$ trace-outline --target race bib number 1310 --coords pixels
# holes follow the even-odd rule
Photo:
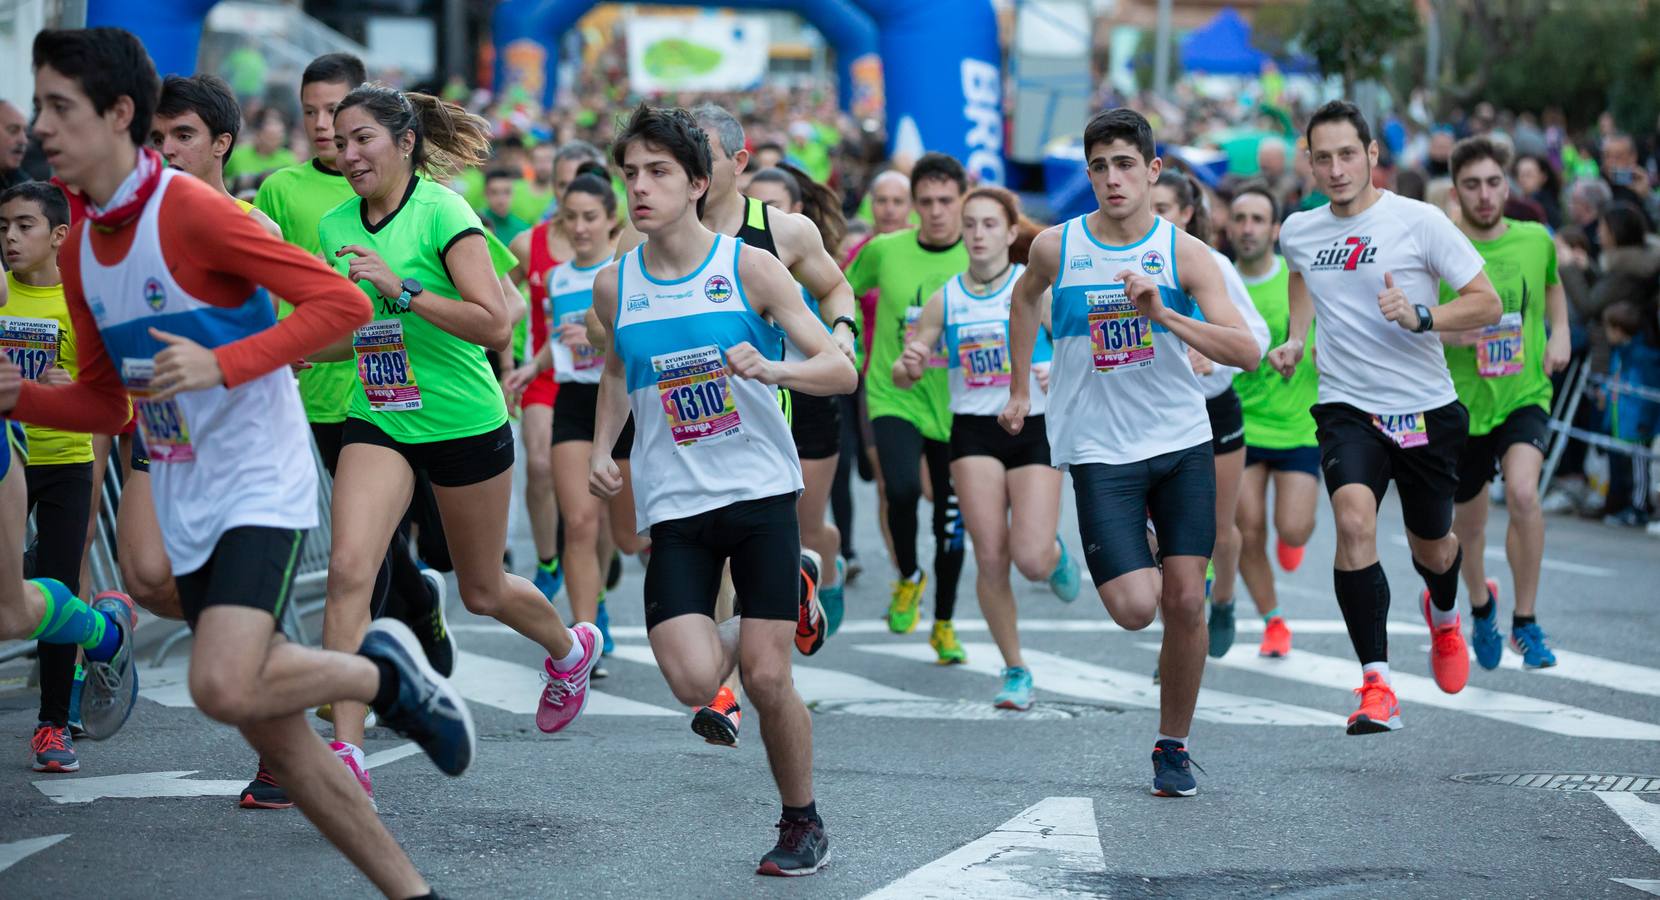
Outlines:
[[[741,420],[730,391],[729,377],[719,349],[713,345],[652,357],[652,364],[662,405],[674,444],[682,447],[735,435],[739,432]]]

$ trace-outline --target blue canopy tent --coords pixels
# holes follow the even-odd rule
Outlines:
[[[1221,10],[1204,26],[1191,32],[1182,40],[1180,48],[1182,67],[1188,71],[1225,75],[1258,75],[1269,56],[1253,48],[1250,42],[1250,25],[1233,9],[1229,7]]]

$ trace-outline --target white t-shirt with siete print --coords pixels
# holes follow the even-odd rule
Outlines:
[[[1449,404],[1457,399],[1439,338],[1432,332],[1412,333],[1382,316],[1378,301],[1387,272],[1411,302],[1435,309],[1441,282],[1461,288],[1481,274],[1484,259],[1445,214],[1431,205],[1381,190],[1378,201],[1353,217],[1335,217],[1329,205],[1291,215],[1282,226],[1280,244],[1289,266],[1303,277],[1311,294],[1320,330],[1315,358],[1319,377],[1319,402],[1343,402],[1370,413],[1388,415],[1419,413]]]

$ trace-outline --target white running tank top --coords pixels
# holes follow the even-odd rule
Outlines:
[[[1009,311],[1014,284],[1027,267],[1018,264],[1013,266],[1004,284],[992,294],[977,295],[967,290],[961,275],[952,278],[943,288],[944,310],[944,338],[946,343],[951,412],[960,415],[995,416],[1002,412],[1008,401],[1012,366],[1009,357]],[[1048,397],[1041,389],[1035,374],[1029,374],[1030,416],[1044,415]],[[1041,326],[1034,345],[1031,362],[1035,365],[1049,363],[1054,349]]]
[[[101,340],[130,394],[150,458],[156,514],[175,575],[192,573],[206,563],[224,532],[242,526],[307,529],[317,526],[318,482],[307,422],[292,372],[285,366],[231,389],[221,386],[182,393],[163,403],[146,403],[154,357],[164,346],[148,335],[149,327],[188,337],[210,350],[273,327],[276,320],[268,292],[259,287],[234,307],[212,306],[187,293],[172,276],[162,252],[158,226],[159,207],[178,171],[168,169],[141,213],[130,250],[115,267],[99,263],[86,229],[79,246],[82,291],[98,324]]]
[[[642,256],[649,241],[625,255],[618,269],[618,304],[612,351],[621,355],[636,431],[631,451],[637,524],[643,534],[654,523],[684,518],[746,501],[802,491],[803,481],[795,444],[774,387],[728,374],[726,350],[743,341],[765,354],[775,353],[782,340],[781,331],[757,315],[746,299],[736,264],[743,241],[718,234],[707,259],[693,274],[671,281],[658,281],[645,272]]]
[[[1061,468],[1077,463],[1127,464],[1199,445],[1212,439],[1205,400],[1187,357],[1186,346],[1176,335],[1135,313],[1115,275],[1126,268],[1156,281],[1165,304],[1178,314],[1195,316],[1196,304],[1180,287],[1175,250],[1179,229],[1159,217],[1143,238],[1123,248],[1104,245],[1088,231],[1084,215],[1063,225],[1059,275],[1051,292],[1055,347],[1046,420],[1053,464]]]
[[[586,312],[592,305],[592,285],[599,271],[612,262],[611,257],[589,268],[577,267],[573,261],[562,262],[549,272],[545,284],[550,346],[556,383],[599,384],[605,361],[604,354],[591,348],[579,356],[560,339],[560,328],[566,324],[584,325]]]

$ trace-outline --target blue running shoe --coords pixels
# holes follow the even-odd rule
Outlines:
[[[391,704],[375,710],[381,723],[416,742],[444,774],[459,776],[470,766],[476,749],[476,730],[466,702],[450,682],[437,674],[428,662],[418,640],[406,625],[394,619],[383,618],[372,622],[357,653],[374,661],[387,663],[397,672],[397,695]]]
[[[1196,781],[1191,772],[1192,763],[1185,745],[1173,740],[1161,740],[1156,742],[1152,755],[1154,771],[1153,795],[1164,797],[1191,797],[1197,793]]]
[[[1211,657],[1219,659],[1225,656],[1233,644],[1236,636],[1235,603],[1231,601],[1226,603],[1207,603],[1210,611],[1208,622],[1209,646],[1208,652]]]
[[[1075,600],[1081,588],[1081,579],[1078,564],[1070,555],[1063,540],[1057,535],[1057,542],[1060,547],[1060,556],[1055,569],[1048,578],[1051,589],[1058,598],[1069,603]]]
[[[1023,667],[1008,667],[1001,670],[1003,686],[996,696],[994,702],[996,708],[1022,711],[1029,710],[1033,703],[1033,684],[1030,671]]]
[[[563,587],[564,579],[563,571],[559,560],[556,556],[550,566],[538,565],[533,578],[533,584],[551,604]]]
[[[1472,643],[1478,664],[1485,670],[1493,670],[1499,666],[1503,655],[1504,636],[1497,628],[1498,617],[1497,612],[1498,586],[1495,580],[1488,579],[1486,585],[1490,612],[1485,618],[1472,613]]]
[[[834,586],[820,587],[818,592],[820,603],[824,612],[827,632],[826,637],[833,636],[839,628],[845,612],[845,602],[846,562],[839,554],[836,560],[837,581]]]
[[[1524,668],[1534,669],[1554,667],[1557,663],[1556,657],[1546,644],[1546,635],[1536,622],[1513,629],[1510,642],[1513,650],[1522,655]]]
[[[599,594],[595,623],[601,634],[602,640],[602,655],[610,655],[613,651],[615,646],[609,630],[609,616],[606,604],[605,592],[603,591]]]

